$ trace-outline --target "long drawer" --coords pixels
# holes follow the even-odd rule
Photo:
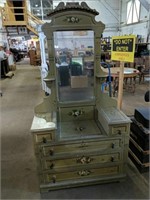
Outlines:
[[[38,148],[40,148],[40,153],[42,157],[45,156],[56,156],[64,154],[68,155],[74,153],[74,152],[77,154],[81,152],[90,152],[95,151],[97,150],[98,152],[103,151],[105,151],[109,149],[117,149],[121,147],[122,147],[123,143],[124,142],[120,139],[103,140],[99,140],[97,139],[93,141],[81,141],[74,143],[57,144],[43,145],[42,145]]]
[[[73,157],[69,158],[55,159],[45,158],[40,160],[40,165],[43,171],[44,170],[52,170],[59,171],[64,168],[68,168],[67,169],[75,166],[78,167],[78,166],[98,164],[110,163],[114,163],[120,161],[122,158],[122,154],[117,152],[116,153],[108,154],[102,154],[100,155],[96,153],[91,154],[87,155],[85,154],[77,155]]]
[[[41,174],[40,176],[40,180],[41,184],[46,184],[50,183],[54,184],[58,182],[70,180],[76,181],[75,180],[91,178],[97,178],[99,176],[114,175],[119,173],[119,167],[117,164],[116,166],[102,167],[87,169],[88,168],[77,170],[71,171],[60,173],[49,173]]]

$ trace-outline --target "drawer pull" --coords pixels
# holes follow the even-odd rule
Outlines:
[[[90,163],[93,159],[87,156],[83,156],[79,158],[76,160],[77,163],[86,164]]]
[[[51,155],[51,157],[54,153],[54,149],[50,149],[49,151],[49,155]]]
[[[80,148],[88,147],[89,146],[85,143],[83,141],[79,147]]]
[[[53,175],[52,178],[52,182],[55,183],[56,181],[56,175]]]
[[[74,129],[77,131],[78,131],[82,132],[85,128],[86,127],[78,127]]]
[[[114,162],[114,156],[111,157],[111,162]]]
[[[42,139],[43,143],[47,143],[47,140],[44,136]]]
[[[54,164],[53,162],[50,166],[50,169],[53,169],[54,168]]]
[[[82,170],[78,172],[78,175],[83,176],[87,176],[91,174],[91,171],[89,170]]]
[[[121,134],[121,130],[117,130],[117,132],[120,136]]]
[[[112,148],[114,149],[115,148],[115,144],[113,142],[112,144]]]

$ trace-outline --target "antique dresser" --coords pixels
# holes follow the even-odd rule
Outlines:
[[[101,54],[100,41],[102,33],[105,27],[103,23],[95,21],[95,16],[99,14],[96,10],[89,8],[86,3],[66,3],[66,6],[62,1],[49,16],[52,22],[43,24],[42,29],[45,35],[48,48],[48,53],[49,71],[47,76],[44,80],[51,91],[49,95],[44,97],[43,102],[35,107],[35,115],[32,123],[31,130],[33,137],[34,148],[37,161],[37,170],[39,177],[41,192],[46,192],[57,189],[96,184],[123,180],[126,176],[126,169],[128,153],[130,122],[129,118],[121,111],[117,109],[116,99],[112,98],[110,93],[102,93],[101,86],[105,79],[106,74],[100,70],[100,60]]]

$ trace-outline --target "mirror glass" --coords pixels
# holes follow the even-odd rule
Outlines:
[[[94,31],[58,31],[54,32],[54,36],[55,58],[55,63],[57,74],[58,94],[58,98],[60,102],[73,101],[78,101],[93,100],[94,96]]]

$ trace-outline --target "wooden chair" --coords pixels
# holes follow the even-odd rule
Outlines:
[[[33,59],[34,66],[41,65],[41,56],[35,55]]]

